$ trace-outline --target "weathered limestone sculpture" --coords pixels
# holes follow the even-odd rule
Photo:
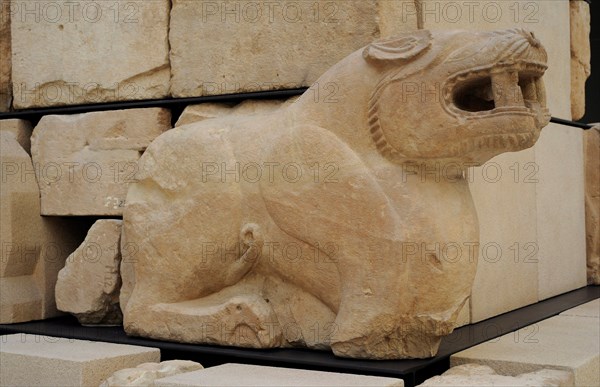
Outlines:
[[[130,186],[124,216],[123,242],[137,245],[134,268],[135,284],[126,303],[121,298],[126,333],[166,340],[264,348],[286,346],[332,349],[337,356],[380,359],[421,358],[435,355],[442,337],[452,332],[457,315],[469,295],[477,264],[478,220],[463,172],[466,166],[482,164],[495,155],[532,146],[549,119],[541,77],[546,69],[546,54],[538,39],[521,29],[477,33],[462,31],[434,32],[420,30],[376,42],[352,54],[325,73],[317,83],[334,85],[335,94],[322,97],[308,91],[293,104],[264,116],[218,118],[176,128],[158,137],[141,157],[138,182]]]

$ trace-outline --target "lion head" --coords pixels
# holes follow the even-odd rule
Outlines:
[[[519,29],[485,32],[455,31],[433,32],[421,30],[372,43],[363,50],[363,58],[373,66],[383,66],[383,75],[373,91],[369,103],[369,127],[371,135],[380,153],[394,162],[430,159],[467,162],[481,164],[503,152],[521,150],[532,146],[539,136],[541,129],[548,124],[550,117],[546,104],[545,90],[542,77],[547,67],[547,53],[532,33]]]

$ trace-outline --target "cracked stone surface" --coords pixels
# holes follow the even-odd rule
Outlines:
[[[35,128],[31,137],[32,153],[36,176],[41,192],[41,210],[43,215],[121,215],[124,207],[128,184],[136,180],[137,161],[144,150],[153,139],[171,127],[171,115],[168,110],[160,108],[148,108],[86,113],[74,115],[48,115],[43,117]]]
[[[168,96],[170,69],[168,54],[168,20],[170,0],[129,1],[56,3],[52,6],[42,2],[29,4],[25,2],[18,3],[21,12],[13,19],[11,24],[13,61],[12,78],[15,108],[25,108],[96,103],[113,101],[152,99]],[[33,15],[24,14],[26,5]]]
[[[375,39],[403,31],[417,29],[416,13],[401,13],[406,2],[402,0],[337,0],[324,2],[292,1],[260,2],[244,1],[228,2],[213,2],[174,0],[171,12],[170,34],[172,75],[171,94],[175,97],[183,97],[226,94],[266,90],[291,89],[312,85],[323,72],[348,54]],[[322,99],[336,94],[336,84],[315,85]]]

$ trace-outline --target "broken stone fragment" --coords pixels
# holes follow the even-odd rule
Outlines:
[[[100,387],[119,387],[142,386],[153,386],[156,379],[158,379],[183,373],[203,369],[202,365],[193,361],[179,360],[171,360],[158,363],[144,363],[139,365],[135,368],[128,368],[117,371],[101,384]]]
[[[64,268],[59,272],[56,287],[56,302],[59,310],[71,313],[76,316],[81,324],[90,324],[113,325],[122,323],[122,315],[119,304],[119,291],[121,284],[119,269],[121,261],[120,247],[121,220],[102,219],[97,221],[90,229],[83,243],[68,257]]]

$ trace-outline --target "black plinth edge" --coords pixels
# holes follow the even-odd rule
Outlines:
[[[587,286],[480,322],[456,329],[452,334],[444,339],[436,357],[422,360],[379,361],[336,358],[332,353],[299,349],[281,349],[261,350],[173,343],[126,336],[122,327],[81,327],[72,316],[67,316],[41,321],[0,326],[0,335],[23,333],[145,346],[160,348],[162,360],[177,359],[185,359],[197,361],[208,367],[229,362],[286,367],[393,377],[404,379],[406,386],[410,387],[446,370],[449,366],[449,356],[465,349],[556,315],[566,310],[600,297],[600,286]]]
[[[44,108],[35,108],[9,112],[0,113],[0,120],[7,119],[23,119],[29,121],[35,126],[44,115],[58,114],[56,115],[74,114],[103,111],[128,109],[139,108],[148,108],[159,107],[171,109],[173,126],[185,107],[192,104],[211,102],[238,103],[247,99],[268,99],[287,98],[303,94],[308,89],[304,87],[302,88],[253,92],[195,97],[181,98],[172,98],[148,100],[120,101],[104,103],[77,105],[59,106]],[[586,130],[591,128],[592,126],[588,124],[554,117],[551,117],[551,122],[563,125],[575,127]]]
[[[52,114],[61,115],[76,114],[92,112],[129,109],[140,108],[154,108],[158,107],[171,109],[174,123],[186,106],[190,105],[210,102],[217,103],[231,103],[235,104],[248,99],[272,99],[287,98],[303,94],[308,88],[298,88],[294,89],[251,92],[232,94],[216,95],[196,97],[180,98],[172,98],[149,100],[120,101],[104,103],[36,108],[0,113],[0,120],[16,118],[31,121],[35,126],[42,116]]]

